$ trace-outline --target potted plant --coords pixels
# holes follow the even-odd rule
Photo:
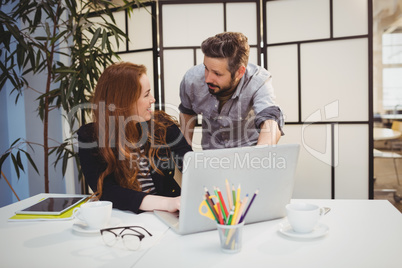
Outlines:
[[[26,90],[32,90],[37,93],[37,111],[43,123],[43,143],[36,143],[18,138],[5,152],[1,152],[0,163],[0,170],[5,160],[10,157],[18,177],[24,169],[21,158],[24,154],[32,167],[39,173],[37,166],[27,147],[34,149],[41,148],[44,152],[44,166],[43,175],[45,182],[45,192],[49,193],[49,155],[56,154],[55,167],[60,160],[64,177],[67,165],[70,158],[74,158],[79,172],[79,178],[82,177],[77,153],[72,145],[72,139],[68,139],[58,142],[56,146],[49,145],[49,112],[56,109],[62,110],[67,114],[78,105],[88,103],[90,96],[103,69],[119,57],[116,53],[117,48],[112,46],[110,41],[113,37],[118,47],[120,42],[126,42],[127,35],[116,26],[113,12],[121,10],[132,11],[133,6],[140,5],[140,0],[132,1],[121,0],[118,7],[106,0],[87,1],[79,0],[48,0],[44,1],[28,0],[5,0],[0,3],[0,90],[4,89],[7,82],[12,85],[12,92],[15,96],[15,103]],[[41,88],[33,88],[26,77],[27,73],[33,75],[43,73],[47,79]],[[70,118],[70,124],[84,124],[84,110]],[[96,21],[91,18],[98,17]],[[62,61],[63,57],[68,60]]]

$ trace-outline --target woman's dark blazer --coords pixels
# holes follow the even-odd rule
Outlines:
[[[160,158],[168,161],[155,160],[156,165],[163,174],[157,172],[150,167],[150,172],[157,194],[162,196],[173,197],[180,195],[180,187],[174,179],[175,169],[175,163],[181,172],[185,153],[192,150],[185,139],[177,125],[172,125],[167,128],[166,135],[166,140],[169,150],[161,149]],[[79,155],[82,171],[88,184],[95,193],[97,190],[97,185],[100,174],[106,169],[107,165],[103,158],[100,156],[93,122],[83,126],[78,130],[79,150]],[[143,199],[148,194],[143,192],[129,189],[120,186],[115,179],[113,173],[106,176],[104,180],[101,200],[108,200],[113,202],[113,207],[123,210],[129,210],[138,213],[142,212],[139,208]]]

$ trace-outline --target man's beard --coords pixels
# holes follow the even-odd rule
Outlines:
[[[216,92],[209,87],[208,88],[209,92],[213,95],[218,96],[230,94],[230,95],[233,94],[234,86],[235,82],[234,78],[230,83],[229,86],[222,88],[218,86],[211,83],[206,84],[209,86],[215,87],[213,88],[217,88],[220,89]]]

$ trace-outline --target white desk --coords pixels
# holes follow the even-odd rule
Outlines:
[[[383,119],[392,120],[402,120],[402,114],[383,114],[379,116]]]
[[[156,235],[153,240],[149,239],[146,246],[136,253],[120,248],[110,248],[102,244],[100,236],[80,236],[71,231],[72,221],[64,222],[45,222],[23,223],[7,222],[8,218],[13,215],[13,211],[33,201],[33,197],[28,199],[0,209],[0,247],[2,267],[95,267],[217,267],[363,267],[383,267],[392,268],[401,267],[402,214],[387,201],[383,200],[308,200],[306,201],[332,208],[330,212],[322,218],[322,223],[329,225],[329,233],[324,237],[308,240],[299,240],[286,237],[278,232],[278,226],[284,219],[245,225],[243,235],[243,250],[236,254],[226,254],[220,251],[219,238],[216,231],[205,232],[191,235],[181,236],[166,228],[159,220],[150,213],[140,215],[114,210],[113,216],[122,218],[122,224],[140,224]],[[299,202],[302,200],[292,200],[292,202]]]
[[[117,247],[109,247],[104,244],[100,234],[86,234],[78,233],[71,228],[75,220],[63,221],[18,222],[8,222],[7,220],[13,215],[15,211],[33,203],[48,195],[44,194],[40,194],[2,208],[0,208],[0,267],[67,267],[71,268],[110,267],[117,267],[119,268],[130,267],[142,256],[146,253],[148,249],[164,235],[168,228],[151,213],[146,213],[138,215],[131,212],[127,212],[113,209],[112,213],[112,217],[120,219],[120,226],[131,225],[139,225],[144,227],[154,235],[154,236],[145,238],[139,251],[127,251],[121,243],[117,243]],[[60,196],[57,194],[52,194],[52,196]]]
[[[393,130],[394,129],[384,128],[374,128],[373,131],[373,139],[376,140],[390,140],[399,138],[402,134],[401,132]]]

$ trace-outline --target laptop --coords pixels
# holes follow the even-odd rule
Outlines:
[[[219,188],[227,205],[226,179],[237,191],[239,184],[241,189],[240,198],[242,199],[248,194],[250,201],[254,193],[259,190],[244,220],[248,224],[280,218],[286,216],[285,206],[289,203],[293,192],[294,180],[300,146],[299,144],[282,144],[284,145],[246,147],[222,149],[206,150],[186,153],[184,157],[181,191],[181,210],[174,213],[163,211],[154,211],[155,215],[177,233],[183,235],[216,229],[216,221],[204,216],[199,213],[199,207],[205,195],[205,187],[213,195],[215,187]]]

